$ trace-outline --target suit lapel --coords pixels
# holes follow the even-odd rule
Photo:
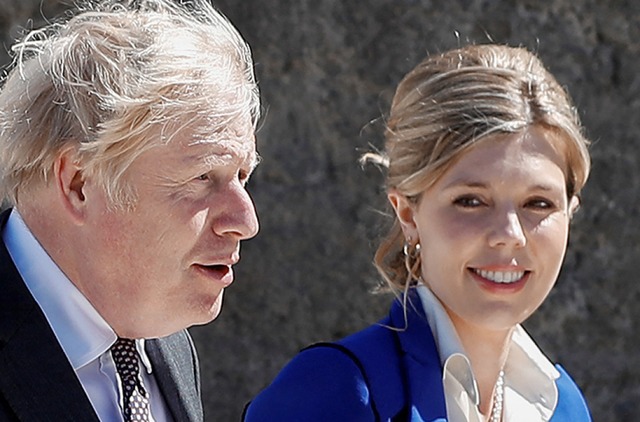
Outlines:
[[[21,421],[44,420],[69,421],[99,421],[74,371],[43,314],[22,280],[9,255],[4,243],[0,241],[0,329],[0,392]],[[5,211],[0,217],[0,227],[4,227],[10,211]]]
[[[158,382],[159,387],[172,414],[175,421],[198,422],[204,420],[200,392],[199,370],[194,348],[187,331],[182,331],[161,339],[149,340],[146,344],[146,350],[152,363],[153,373]]]
[[[391,310],[391,319],[394,326],[407,328],[398,332],[398,336],[403,355],[403,362],[410,406],[411,421],[446,421],[446,407],[442,379],[442,370],[436,346],[420,300],[416,293],[412,290],[407,299],[406,323],[405,314],[401,304],[397,300]]]

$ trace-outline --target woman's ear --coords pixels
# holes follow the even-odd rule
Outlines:
[[[568,210],[569,212],[569,217],[572,218],[575,213],[579,210],[581,204],[581,200],[579,196],[577,195],[573,195],[575,196],[572,196],[569,202]]]
[[[76,223],[80,223],[84,220],[86,208],[86,200],[84,192],[85,180],[83,170],[79,163],[76,147],[70,146],[62,150],[58,155],[54,163],[53,176],[56,193],[62,204],[63,208],[67,213]]]
[[[419,239],[417,227],[415,220],[416,205],[411,202],[405,195],[400,194],[397,190],[393,189],[388,192],[387,196],[394,210],[399,223],[400,223],[402,230],[406,239],[413,239],[417,240]]]

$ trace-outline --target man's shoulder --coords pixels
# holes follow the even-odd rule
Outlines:
[[[0,289],[2,293],[0,296],[0,345],[9,341],[21,326],[30,322],[48,326],[35,300],[29,292],[28,289],[19,274],[2,240],[0,238]],[[29,319],[29,315],[35,317]]]

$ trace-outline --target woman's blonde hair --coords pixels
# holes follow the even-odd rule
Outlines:
[[[577,196],[585,183],[590,169],[588,142],[583,135],[578,116],[567,93],[547,70],[535,55],[525,49],[498,45],[471,45],[427,58],[406,75],[398,86],[392,103],[385,134],[385,151],[381,154],[366,154],[363,158],[387,167],[386,185],[388,190],[394,190],[416,203],[422,193],[438,180],[465,150],[490,135],[518,133],[531,126],[543,127],[566,157],[565,173],[568,197]],[[405,290],[420,272],[419,259],[411,248],[404,250],[405,241],[398,219],[377,250],[375,257],[376,266],[392,290]]]
[[[205,0],[193,0],[181,5],[170,0],[111,1],[85,2],[70,19],[28,33],[14,45],[14,67],[6,78],[0,96],[0,186],[3,196],[18,204],[20,193],[48,180],[55,158],[62,149],[72,145],[77,148],[83,170],[95,175],[113,205],[123,205],[135,199],[123,176],[137,156],[152,145],[168,141],[185,126],[197,126],[199,136],[210,136],[224,130],[233,119],[248,119],[255,127],[259,114],[259,98],[249,47],[229,21]]]

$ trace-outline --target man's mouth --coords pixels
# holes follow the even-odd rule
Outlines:
[[[213,265],[199,265],[200,267],[205,269],[208,271],[213,272],[219,274],[223,276],[229,272],[231,268],[230,266],[220,264],[217,264]]]
[[[229,265],[220,264],[208,265],[201,264],[197,264],[194,266],[209,277],[216,280],[220,281],[228,285],[233,281],[233,274],[232,267]]]

